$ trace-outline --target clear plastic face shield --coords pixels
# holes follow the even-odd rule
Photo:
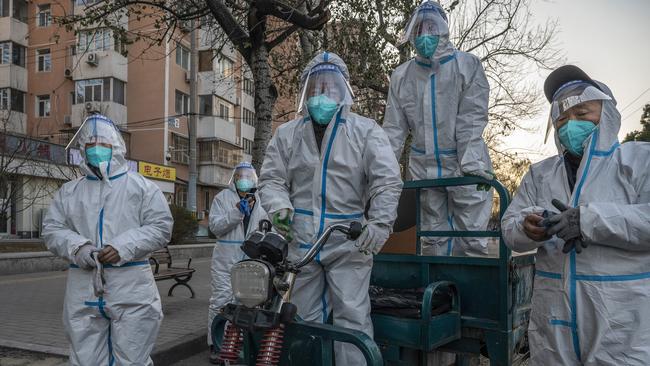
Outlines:
[[[241,163],[235,167],[234,171],[229,184],[234,184],[237,189],[242,192],[250,193],[254,193],[257,187],[258,178],[256,172],[255,168],[249,163]]]
[[[307,104],[310,98],[324,96],[335,102],[338,106],[345,105],[352,105],[354,96],[350,85],[336,65],[329,63],[322,63],[313,67],[308,74],[303,84],[303,88],[301,92],[298,108],[298,113],[302,112],[307,108]]]
[[[556,125],[558,120],[570,109],[584,102],[599,100],[600,101],[613,99],[592,84],[582,81],[573,81],[564,85],[558,89],[553,97],[552,103],[544,141],[546,143],[551,130]]]
[[[447,19],[442,8],[437,4],[432,2],[428,2],[421,5],[411,18],[399,40],[397,45],[402,45],[408,42],[415,44],[415,40],[417,37],[425,35],[438,36],[444,35],[449,33]]]
[[[66,147],[66,150],[73,148],[77,148],[84,152],[87,145],[110,145],[113,149],[124,148],[125,145],[119,131],[113,122],[106,117],[99,115],[94,115],[86,118]]]

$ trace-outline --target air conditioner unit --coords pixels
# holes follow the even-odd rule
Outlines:
[[[203,210],[197,212],[197,219],[199,220],[203,220],[205,217],[205,211],[201,211]]]
[[[85,110],[88,112],[90,112],[94,110],[94,106],[92,102],[86,102],[85,105]]]
[[[70,126],[71,126],[72,122],[71,124],[71,116],[69,115],[65,115],[64,118],[64,124]]]
[[[188,71],[186,71],[185,74],[185,79],[186,83],[190,83],[191,79],[191,73]]]
[[[73,74],[72,69],[68,68],[67,67],[64,71],[64,77],[68,79],[72,79]]]
[[[89,53],[86,57],[86,61],[89,65],[93,66],[97,66],[99,61],[98,55],[95,53]]]

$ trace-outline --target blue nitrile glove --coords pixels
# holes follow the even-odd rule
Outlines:
[[[243,199],[242,197],[239,203],[239,209],[241,213],[245,216],[250,216],[252,209],[247,198],[245,196]]]

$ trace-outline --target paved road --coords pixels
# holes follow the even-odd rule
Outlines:
[[[63,330],[62,319],[63,298],[65,287],[66,271],[4,276],[0,276],[0,347],[21,348],[54,354],[65,355],[68,351],[68,344]],[[188,290],[182,287],[176,287],[173,297],[167,297],[167,291],[174,282],[169,280],[156,282],[161,294],[164,316],[154,353],[162,347],[170,347],[186,340],[190,337],[196,338],[198,333],[207,330],[207,313],[209,294],[209,272],[210,258],[199,258],[192,261],[192,266],[197,269],[190,283],[196,294],[196,299],[190,299]],[[0,348],[0,365],[24,365],[20,363],[9,363],[9,356]],[[28,364],[40,365],[34,362]]]
[[[208,361],[209,353],[206,349],[206,351],[202,352],[191,357],[178,362],[171,365],[172,366],[209,366],[213,365]]]

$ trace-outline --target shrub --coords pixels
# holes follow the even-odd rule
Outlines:
[[[194,217],[190,211],[181,206],[171,204],[170,207],[174,222],[171,240],[169,244],[174,245],[182,244],[189,239],[193,238],[198,226],[198,220]]]

